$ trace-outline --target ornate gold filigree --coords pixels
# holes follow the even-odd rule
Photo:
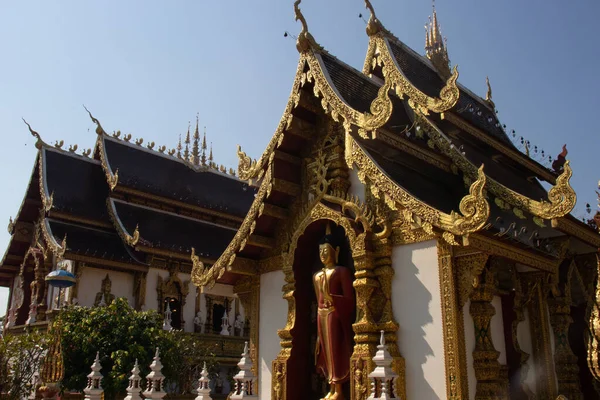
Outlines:
[[[451,76],[448,79],[445,86],[441,90],[438,98],[428,96],[417,88],[406,78],[392,53],[388,40],[397,40],[380,30],[376,34],[371,36],[369,44],[368,56],[365,62],[364,72],[368,74],[375,65],[383,67],[383,74],[385,81],[391,83],[392,87],[400,98],[408,97],[411,104],[417,109],[426,115],[430,112],[442,113],[449,110],[457,104],[460,93],[456,82],[459,76],[457,66],[454,66]]]
[[[109,186],[111,190],[113,192],[118,184],[119,176],[119,172],[118,168],[117,168],[114,174],[114,175],[107,177]]]
[[[474,253],[456,257],[455,260],[457,265],[458,281],[458,304],[461,309],[470,297],[470,296],[474,289],[478,286],[479,280],[479,276],[485,267],[489,256],[488,254],[481,252],[483,253]]]
[[[478,172],[478,178],[471,186],[469,193],[461,201],[459,205],[460,214],[455,212],[448,214],[442,212],[417,199],[397,184],[379,168],[350,134],[346,134],[346,160],[349,167],[357,166],[358,176],[361,181],[367,185],[375,197],[384,199],[387,205],[393,209],[406,209],[409,213],[417,215],[425,222],[421,224],[427,230],[431,230],[426,223],[458,236],[466,236],[481,229],[487,221],[490,212],[488,203],[483,193],[486,181],[486,177],[481,167]]]
[[[333,87],[321,62],[318,53],[307,51],[301,54],[299,63],[291,94],[279,125],[265,151],[258,161],[253,160],[243,152],[239,145],[237,152],[239,160],[238,167],[238,177],[243,180],[260,180],[266,166],[273,161],[275,149],[281,145],[285,131],[290,127],[292,119],[291,111],[297,106],[300,100],[300,90],[306,83],[312,83],[314,96],[321,99],[321,105],[324,111],[329,114],[334,121],[342,123],[346,131],[350,131],[353,124],[357,127],[361,136],[369,137],[368,132],[372,134],[385,125],[393,112],[393,106],[388,93],[392,86],[386,82],[378,89],[378,95],[372,102],[370,106],[370,112],[364,113],[358,111],[353,108],[342,99],[339,94]],[[308,66],[308,70],[304,71],[305,66]]]
[[[462,319],[462,307],[456,298],[457,288],[457,276],[456,265],[453,261],[452,247],[446,243],[438,241],[437,247],[438,253],[438,264],[441,293],[443,326],[445,370],[446,374],[446,390],[448,399],[468,399],[468,387],[467,376],[461,372],[466,369],[466,357],[461,351],[461,341],[464,341],[464,330],[458,318]]]
[[[536,201],[513,190],[499,183],[493,179],[489,178],[487,183],[488,189],[497,195],[504,203],[508,203],[514,206],[513,212],[520,218],[525,218],[521,210],[525,210],[540,218],[547,219],[559,218],[571,212],[576,202],[576,195],[569,182],[572,175],[572,169],[566,160],[563,173],[556,180],[555,186],[549,191],[548,196],[549,201]],[[469,178],[474,179],[477,167],[470,162],[450,141],[434,123],[424,116],[416,114],[416,118],[421,127],[435,143],[438,148],[452,159],[453,163],[457,165]]]
[[[587,364],[592,374],[597,381],[600,381],[600,256],[596,255],[597,262],[595,292],[591,306],[588,322],[588,326],[589,330],[588,335],[588,339],[586,343],[587,349]]]

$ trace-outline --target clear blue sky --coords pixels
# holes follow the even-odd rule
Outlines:
[[[296,35],[300,26],[294,22],[293,0],[233,1],[67,1],[4,2],[0,8],[1,61],[0,66],[0,182],[4,194],[0,198],[0,226],[17,213],[35,159],[34,141],[20,119],[24,116],[47,142],[64,139],[66,144],[78,143],[80,149],[94,146],[94,127],[82,107],[84,103],[100,120],[106,130],[119,130],[171,148],[198,112],[201,125],[207,125],[208,139],[213,142],[216,161],[236,168],[235,145],[239,143],[253,157],[259,156],[273,133],[289,94],[298,58],[293,39],[283,37],[284,30]],[[437,7],[443,33],[447,37],[451,62],[459,65],[460,81],[479,95],[485,95],[485,76],[489,75],[501,121],[554,156],[566,142],[574,171],[573,184],[580,197],[576,214],[583,214],[585,202],[595,203],[594,190],[600,177],[597,165],[599,143],[596,120],[598,109],[600,47],[597,43],[600,2],[592,0],[567,1],[517,0],[493,1],[467,0],[438,0]],[[305,0],[301,6],[314,36],[328,51],[361,70],[368,42],[359,13],[365,13],[363,0]],[[431,2],[424,0],[372,0],[381,21],[404,42],[421,53],[424,45],[424,24],[431,12]],[[0,231],[0,251],[4,253],[9,236],[3,227]],[[0,288],[0,315],[4,314],[7,290]]]

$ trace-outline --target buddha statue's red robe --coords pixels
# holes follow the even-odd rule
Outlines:
[[[330,384],[343,383],[349,379],[350,359],[353,349],[353,343],[352,318],[355,306],[354,292],[352,284],[353,280],[351,271],[345,267],[338,266],[330,268],[324,268],[313,276],[313,280],[318,306],[318,315],[317,319],[318,337],[315,353],[316,370],[321,372]]]

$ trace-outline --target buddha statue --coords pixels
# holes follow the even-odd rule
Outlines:
[[[315,352],[315,360],[317,371],[323,375],[330,385],[330,391],[323,399],[343,400],[342,384],[349,380],[350,364],[350,359],[353,349],[353,340],[352,319],[355,308],[355,302],[352,273],[348,268],[338,265],[339,248],[332,234],[327,234],[319,244],[319,256],[324,268],[314,274],[313,280],[318,306],[317,326],[318,334]]]

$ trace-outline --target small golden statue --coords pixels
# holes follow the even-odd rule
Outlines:
[[[103,280],[101,286],[101,291],[96,294],[94,304],[96,306],[103,304],[101,305],[107,305],[111,304],[115,297],[115,295],[111,293],[111,288],[112,284],[108,274],[106,276]]]
[[[339,252],[339,248],[328,226],[326,235],[320,243],[319,248],[320,259],[324,266],[322,270],[314,274],[313,279],[318,307],[318,317],[317,322],[318,334],[315,352],[315,361],[317,369],[327,380],[330,385],[330,391],[323,399],[344,400],[344,396],[342,392],[342,384],[349,380],[350,364],[350,359],[353,349],[352,317],[355,309],[352,272],[347,268],[337,265]]]

